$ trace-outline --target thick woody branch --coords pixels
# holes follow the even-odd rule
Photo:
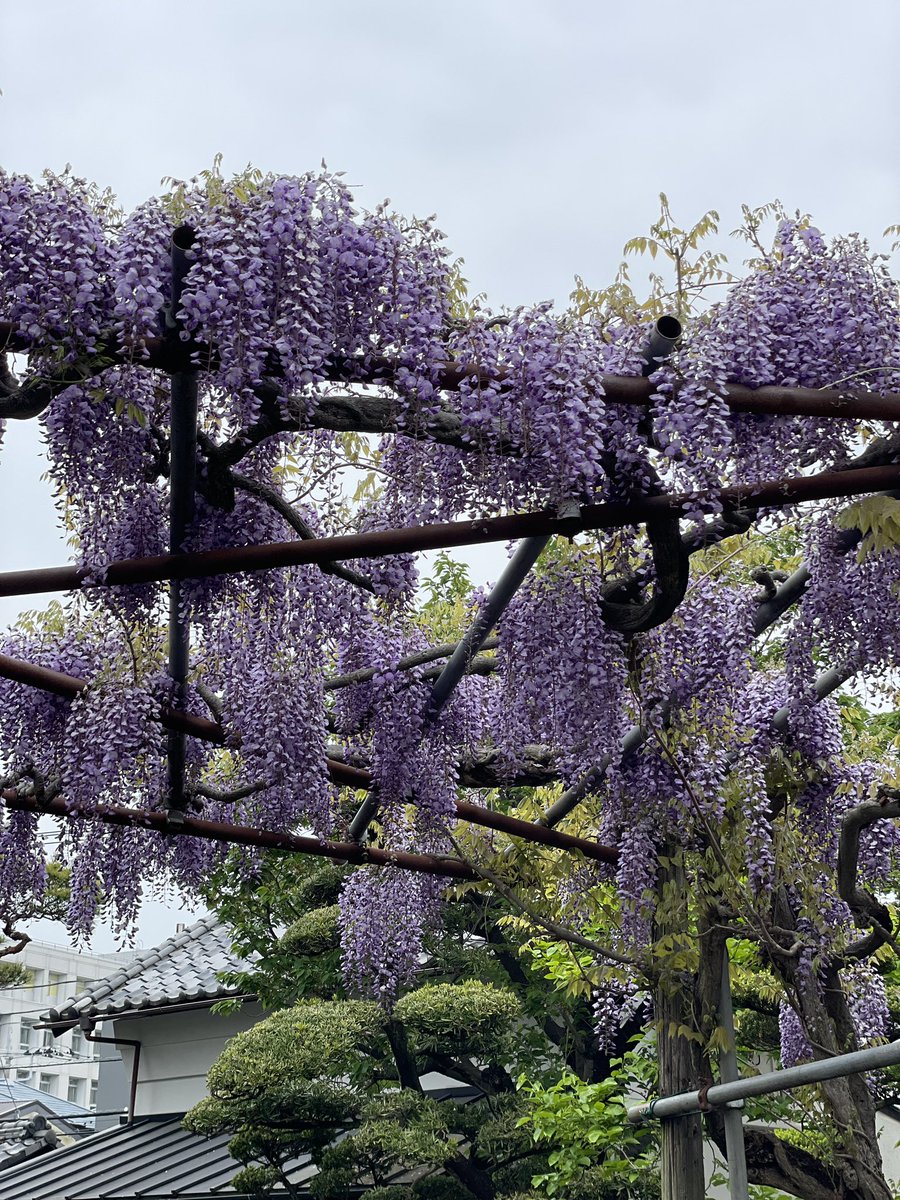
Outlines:
[[[858,959],[866,957],[884,943],[893,944],[891,917],[886,907],[858,884],[858,867],[861,835],[863,830],[880,820],[900,818],[900,790],[886,786],[880,790],[879,800],[858,805],[846,812],[842,818],[839,841],[837,877],[839,895],[848,905],[860,925],[870,927],[871,933],[852,945],[845,954],[848,959]]]
[[[449,642],[436,645],[425,650],[407,655],[400,659],[391,669],[395,671],[405,671],[452,656],[457,647],[458,642]],[[358,669],[347,673],[326,678],[324,684],[325,690],[333,690],[368,682],[378,673],[378,669],[373,667]],[[499,637],[486,638],[482,646],[483,651],[495,649],[499,644]]]
[[[817,389],[771,386],[755,388],[729,383],[722,392],[731,412],[840,418],[855,420],[900,420],[900,394],[881,395],[854,388]],[[70,366],[83,379],[113,365],[126,364],[171,372],[199,364],[202,371],[218,365],[215,348],[196,343],[189,347],[168,344],[162,339],[146,339],[138,358],[132,350],[121,347],[113,333],[101,337],[101,355],[93,355]],[[313,417],[316,427],[377,433],[397,431],[397,402],[369,396],[361,406],[355,398],[339,397],[335,406],[324,396],[322,411]],[[327,370],[328,381],[392,387],[397,366],[391,359],[368,356],[366,360],[332,358]],[[603,375],[602,384],[606,398],[613,402],[648,407],[657,389],[647,377]],[[261,400],[288,412],[285,429],[311,427],[304,415],[308,404],[283,395],[276,379],[258,388]],[[486,371],[478,367],[465,367],[448,360],[438,372],[438,388],[453,392],[464,380],[483,378],[503,382],[507,373],[502,369]],[[0,322],[0,350],[23,351],[40,348],[38,341],[22,336],[11,322]],[[31,404],[23,404],[18,393],[30,386],[28,381],[11,396],[0,397],[0,416],[24,418],[36,415]],[[440,416],[431,427],[436,440],[459,437],[458,417],[439,437]],[[247,432],[247,448],[273,431]],[[236,463],[243,454],[235,441]],[[412,436],[426,436],[423,428]]]

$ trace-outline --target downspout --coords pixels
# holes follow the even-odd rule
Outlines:
[[[86,1039],[91,1042],[119,1046],[126,1045],[134,1048],[134,1054],[128,1107],[127,1126],[133,1125],[134,1121],[139,1066],[140,1062],[141,1042],[137,1040],[118,1037],[106,1037],[92,1033],[97,1023],[89,1018],[82,1018],[79,1024]]]

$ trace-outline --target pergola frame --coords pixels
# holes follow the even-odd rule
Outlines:
[[[450,653],[432,688],[425,722],[434,721],[492,631],[504,609],[551,538],[666,519],[676,521],[692,497],[660,494],[619,502],[573,507],[564,513],[536,512],[324,538],[304,537],[290,541],[201,552],[182,551],[192,514],[197,446],[197,375],[216,362],[216,350],[185,337],[177,315],[195,233],[181,225],[172,236],[171,302],[164,314],[165,336],[145,341],[140,358],[120,347],[114,336],[104,340],[91,362],[69,365],[35,386],[6,391],[2,414],[23,420],[38,414],[58,393],[96,371],[120,363],[165,371],[171,378],[170,491],[170,553],[108,563],[102,583],[86,569],[73,566],[0,573],[2,596],[169,581],[169,671],[176,703],[159,713],[168,734],[169,800],[167,813],[152,814],[118,805],[97,810],[98,819],[120,824],[128,820],[170,833],[192,831],[198,836],[261,846],[282,835],[187,816],[184,789],[184,738],[188,735],[225,746],[222,724],[180,710],[189,666],[189,627],[180,609],[180,580],[309,564],[328,570],[352,559],[523,539],[475,623]],[[888,462],[717,490],[723,512],[746,514],[759,509],[900,488],[900,463]],[[900,397],[857,390],[727,386],[724,396],[732,412],[878,420],[900,420]],[[595,861],[616,862],[616,850],[553,828],[601,778],[607,763],[592,768],[536,822],[528,822],[460,801],[457,817],[533,842],[578,851]],[[350,843],[321,843],[331,856],[353,861],[378,807],[369,772],[330,758],[327,765],[334,782],[370,792],[349,825]],[[73,699],[87,687],[86,681],[0,655],[0,675]],[[303,427],[292,418],[289,402],[275,419],[271,414],[215,451],[223,463],[233,466],[251,447],[276,431]],[[646,406],[654,395],[649,356],[644,377],[603,376],[604,393],[615,402]],[[329,379],[389,385],[395,370],[389,359],[372,358],[362,379],[359,362],[332,362]],[[787,593],[760,606],[757,632],[767,627],[803,592],[808,575],[779,590]],[[25,796],[6,790],[2,798],[6,806],[69,815],[64,800]],[[466,864],[435,856],[407,856],[409,869],[454,874]],[[306,427],[339,427],[348,420],[331,397],[323,402]],[[0,322],[0,353],[34,348],[10,323]],[[440,375],[440,387],[451,391],[479,371],[448,363]],[[422,432],[433,440],[457,443],[452,417]],[[646,731],[636,728],[625,739],[621,750],[626,757],[646,739]],[[372,432],[384,432],[391,424],[375,402]],[[307,840],[284,833],[282,847],[302,852]],[[656,340],[671,345],[680,330],[667,328]],[[279,399],[274,385],[265,384],[266,400]]]
[[[390,405],[378,397],[365,397],[365,415],[348,416],[348,407],[364,404],[360,397],[327,397],[305,418],[272,381],[259,388],[269,409],[254,426],[216,448],[198,433],[198,374],[216,363],[216,351],[186,337],[178,314],[194,233],[184,225],[173,234],[171,292],[163,338],[148,340],[138,358],[109,338],[88,361],[64,366],[55,376],[15,389],[0,375],[0,415],[23,419],[38,415],[62,390],[109,366],[123,363],[165,371],[171,380],[169,554],[110,562],[100,583],[87,569],[74,566],[0,573],[0,596],[169,581],[169,664],[173,701],[158,717],[167,732],[168,806],[161,812],[105,803],[88,812],[73,810],[54,784],[2,789],[0,798],[6,809],[150,830],[164,835],[185,836],[317,856],[355,865],[385,865],[466,882],[486,877],[462,859],[386,849],[365,841],[379,807],[371,772],[330,757],[326,765],[334,783],[368,793],[349,824],[349,840],[341,842],[208,820],[189,814],[184,780],[186,735],[220,746],[229,744],[222,723],[188,713],[183,708],[189,671],[190,628],[181,604],[181,580],[314,564],[363,587],[365,579],[337,565],[354,559],[523,539],[474,622],[456,645],[435,648],[430,660],[448,659],[435,673],[424,719],[432,725],[483,647],[497,643],[490,638],[503,612],[550,540],[586,531],[665,522],[677,531],[677,520],[694,496],[660,494],[551,512],[535,512],[334,537],[315,538],[284,508],[279,511],[300,536],[290,541],[201,552],[183,551],[193,512],[197,450],[216,457],[218,468],[230,471],[252,447],[274,433],[321,427],[383,433],[398,429]],[[900,488],[900,444],[886,448],[881,462],[869,452],[845,469],[724,488],[715,493],[725,520],[709,537],[713,542],[750,527],[750,514],[762,509]],[[804,416],[849,420],[900,421],[900,396],[838,389],[727,386],[723,397],[733,413]],[[458,799],[456,817],[531,843],[579,853],[590,860],[614,865],[618,850],[554,828],[603,777],[611,758],[590,768],[534,823]],[[0,655],[0,676],[73,700],[89,686],[83,679]],[[810,576],[804,566],[759,601],[754,626],[757,635],[769,627],[803,594]],[[367,360],[364,376],[359,362],[332,361],[329,380],[390,386],[395,365],[380,358]],[[656,389],[646,377],[603,376],[604,393],[611,401],[647,407]],[[450,412],[424,418],[419,435],[451,445],[465,446],[462,428]],[[734,1196],[747,1194],[739,1114],[730,1114],[729,1159],[735,1158]],[[703,536],[682,548],[682,583],[659,609],[665,621],[684,596],[687,556],[707,543]],[[835,666],[817,680],[817,699],[838,688],[856,668]],[[0,353],[32,349],[12,324],[0,322]],[[450,391],[479,370],[446,364],[438,386]],[[625,736],[619,753],[625,758],[646,741],[650,731],[637,726]],[[726,965],[720,1010],[731,1013]],[[409,668],[429,661],[429,652],[410,656]],[[785,708],[772,717],[776,728],[787,724]],[[361,681],[350,676],[330,681],[339,687]],[[859,539],[852,532],[843,539],[848,551]],[[733,1078],[735,1065],[726,1059],[723,1071]],[[683,1099],[689,1107],[697,1101],[693,1093]]]

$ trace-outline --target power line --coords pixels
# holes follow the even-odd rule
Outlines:
[[[34,983],[14,985],[7,987],[0,987],[0,999],[5,992],[23,990],[43,990],[51,987],[56,988],[63,985],[82,983],[94,983],[99,982],[105,977],[101,976],[98,980],[89,980],[82,977],[56,980],[52,983],[38,984]],[[20,964],[28,969],[27,964]],[[15,965],[21,965],[17,963]]]

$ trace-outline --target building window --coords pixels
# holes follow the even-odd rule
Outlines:
[[[83,1032],[80,1027],[73,1027],[71,1038],[71,1048],[73,1056],[82,1057],[85,1055],[86,1044]]]
[[[55,1076],[48,1074],[40,1073],[38,1086],[40,1091],[49,1094],[54,1094],[54,1084]]]
[[[17,1069],[16,1074],[16,1081],[22,1083],[30,1084],[31,1076],[31,1071],[26,1069]]]
[[[29,1053],[32,1048],[32,1027],[27,1022],[23,1021],[20,1027],[20,1037],[19,1048],[22,1053]]]
[[[89,1108],[96,1109],[97,1104],[98,1080],[90,1080],[89,1101]]]
[[[52,1033],[49,1029],[42,1030],[41,1046],[45,1049],[52,1049],[54,1046],[54,1039]]]
[[[67,1096],[68,1101],[75,1104],[81,1104],[81,1081],[74,1078],[70,1078],[68,1083]]]
[[[62,998],[60,994],[62,983],[65,977],[62,973],[50,971],[48,979],[48,999],[55,1000]]]

